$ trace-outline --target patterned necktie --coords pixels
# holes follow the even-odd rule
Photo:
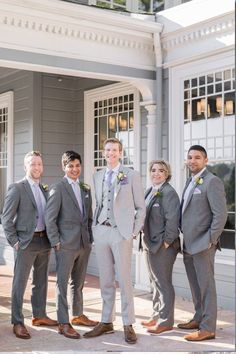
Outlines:
[[[77,200],[82,216],[83,216],[83,207],[81,195],[81,192],[79,184],[77,182],[73,182],[72,185],[73,190]]]
[[[34,194],[37,207],[38,213],[37,227],[36,227],[38,231],[42,231],[45,230],[44,212],[43,206],[40,194],[41,193],[40,188],[38,183],[35,183],[33,184],[34,188],[35,194]]]
[[[106,180],[109,187],[111,187],[112,183],[112,179],[114,171],[113,170],[109,170],[107,174],[107,180]]]

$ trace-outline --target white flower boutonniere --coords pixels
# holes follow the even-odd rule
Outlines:
[[[120,171],[117,176],[118,183],[120,183],[122,185],[128,184],[128,178],[126,174],[125,175],[123,171]]]
[[[81,189],[87,192],[90,190],[90,186],[88,184],[81,182],[79,184]]]
[[[195,180],[196,184],[198,185],[202,185],[203,183],[203,178],[201,177],[197,177]]]
[[[45,192],[46,192],[50,189],[49,188],[48,184],[42,184],[42,187]]]

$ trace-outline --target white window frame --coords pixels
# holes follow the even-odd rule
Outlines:
[[[186,171],[183,157],[184,155],[184,104],[180,104],[184,102],[184,81],[190,77],[205,75],[214,71],[223,71],[229,67],[234,66],[234,51],[229,51],[216,55],[213,57],[207,57],[198,61],[194,61],[177,66],[169,69],[169,137],[169,141],[172,142],[169,146],[169,161],[172,167],[173,175],[172,180],[180,197],[186,180]],[[229,263],[229,258],[234,259],[235,250],[222,249],[222,252],[216,252],[216,262],[220,259],[220,263]]]
[[[140,103],[139,105],[140,99],[139,91],[135,87],[128,83],[119,83],[105,86],[95,89],[85,91],[84,96],[84,165],[84,179],[86,183],[93,184],[92,177],[94,170],[94,163],[93,165],[94,157],[94,102],[108,98],[119,96],[119,95],[134,94],[134,159],[134,163],[133,168],[139,170],[140,168]]]
[[[8,131],[7,150],[7,186],[13,182],[13,153],[14,149],[13,142],[14,141],[13,136],[13,103],[14,95],[13,91],[8,91],[8,92],[0,94],[0,108],[8,108],[8,124],[7,122],[8,127]]]

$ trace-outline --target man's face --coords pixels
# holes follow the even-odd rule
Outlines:
[[[121,159],[122,151],[119,150],[119,144],[117,143],[110,143],[110,142],[105,145],[104,151],[103,153],[106,160],[107,164],[111,166],[116,166],[119,162],[120,157]]]
[[[76,181],[79,177],[81,173],[81,169],[82,169],[80,161],[78,159],[74,159],[76,160],[71,161],[65,166],[62,167],[63,171],[65,172],[66,176],[70,178],[74,181]]]
[[[43,165],[42,158],[39,156],[31,156],[27,158],[24,164],[24,168],[26,173],[26,176],[30,178],[35,181],[39,180],[43,173]]]
[[[194,175],[201,171],[207,164],[208,163],[208,159],[204,156],[203,152],[195,150],[191,150],[188,152],[187,161],[187,165],[189,168],[192,174]]]

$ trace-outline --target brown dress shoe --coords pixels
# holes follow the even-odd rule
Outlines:
[[[151,319],[147,321],[143,320],[145,321],[141,321],[141,325],[145,327],[152,327],[156,325],[157,323],[157,321],[153,319]]]
[[[198,322],[194,320],[190,320],[190,321],[185,323],[181,323],[177,325],[178,328],[186,330],[199,329],[199,322]]]
[[[25,324],[18,323],[20,324],[14,324],[13,327],[13,332],[16,336],[17,337],[23,339],[30,339],[31,337],[28,331],[24,325]]]
[[[185,336],[184,337],[185,340],[190,341],[201,341],[206,340],[215,339],[215,333],[204,330],[200,330],[196,332],[194,332]]]
[[[90,331],[83,334],[85,335],[82,335],[86,338],[90,338],[99,336],[103,334],[107,334],[114,333],[113,323],[103,323],[101,322],[99,323]]]
[[[170,331],[174,328],[171,326],[163,326],[159,325],[157,326],[152,328],[148,328],[147,331],[147,332],[152,334],[153,335],[158,335],[162,333],[168,331]]]
[[[93,327],[97,325],[99,323],[98,321],[94,321],[88,318],[86,315],[82,314],[82,315],[75,317],[71,320],[72,325],[89,326]]]
[[[132,325],[124,325],[124,329],[125,341],[130,344],[135,344],[137,341],[137,337],[133,328]]]
[[[59,324],[58,329],[58,333],[63,335],[68,338],[73,339],[78,339],[80,338],[80,334],[76,331],[75,331],[73,327],[68,323],[69,324]]]
[[[57,326],[58,324],[58,322],[49,318],[50,317],[45,317],[41,318],[33,318],[32,321],[32,325],[35,326]]]

